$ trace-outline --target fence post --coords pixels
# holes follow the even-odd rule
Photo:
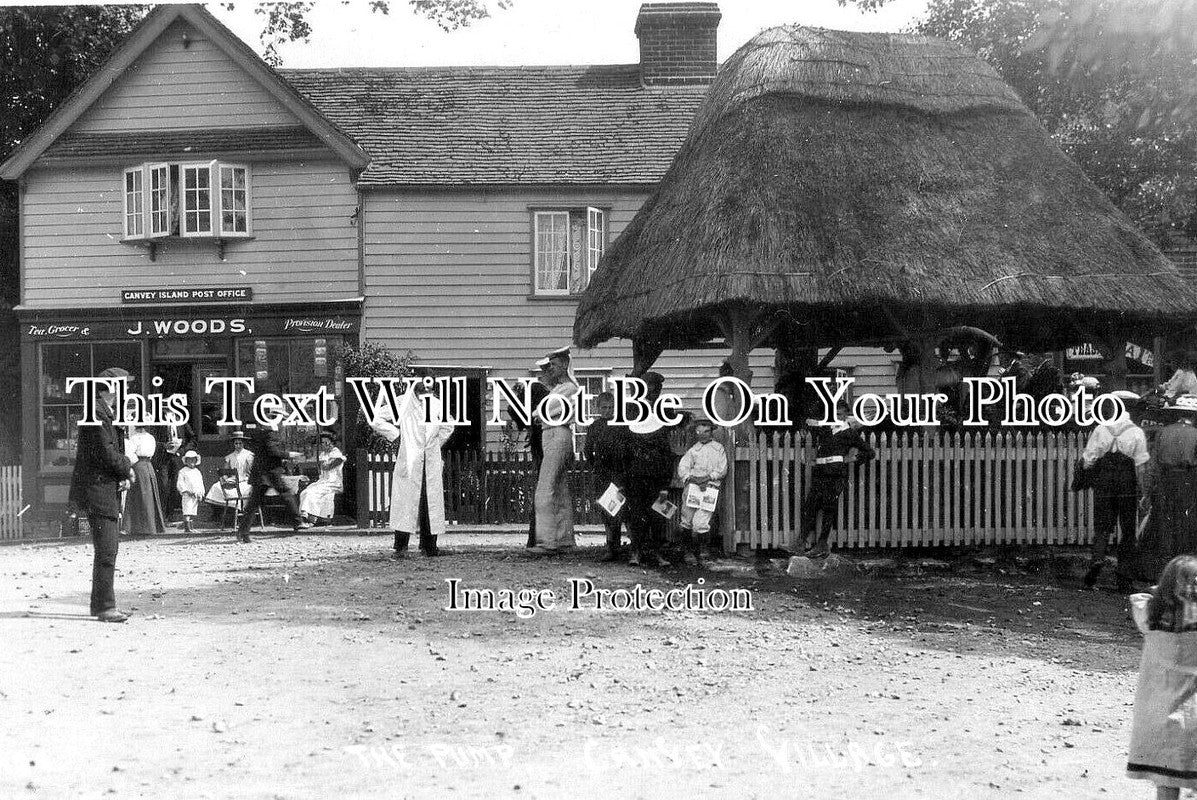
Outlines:
[[[364,529],[370,527],[371,509],[370,482],[370,465],[367,451],[363,448],[359,448],[355,453],[356,463],[357,521],[358,527]]]

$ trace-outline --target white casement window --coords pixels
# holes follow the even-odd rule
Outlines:
[[[569,258],[569,229],[570,213],[563,211],[538,212],[534,213],[535,269],[535,293],[539,295],[569,295]]]
[[[604,252],[607,233],[604,210],[592,207],[533,211],[533,294],[539,296],[562,296],[575,295],[584,291]]]
[[[220,234],[225,235],[246,235],[249,230],[249,182],[248,168],[242,165],[220,164],[218,168],[219,172]]]
[[[180,164],[180,172],[182,201],[180,235],[185,237],[194,236],[211,236],[214,230],[213,219],[214,204],[213,197],[213,171],[216,161],[204,164]]]
[[[143,239],[145,234],[145,210],[144,171],[141,167],[124,171],[124,239]]]
[[[252,236],[252,197],[250,168],[245,165],[211,161],[203,163],[151,163],[124,170],[124,239],[152,239],[174,236],[216,239]]]
[[[144,168],[148,178],[148,190],[149,232],[151,237],[170,236],[177,226],[171,223],[175,215],[170,176],[170,168],[168,164],[150,164]]]
[[[598,265],[604,251],[605,241],[605,215],[603,211],[592,207],[587,207],[587,285]]]

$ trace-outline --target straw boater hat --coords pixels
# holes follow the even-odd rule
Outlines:
[[[230,440],[244,440],[247,438],[242,430],[238,429],[239,430],[234,430],[230,436]]]

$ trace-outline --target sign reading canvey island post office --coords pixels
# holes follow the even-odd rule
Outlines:
[[[231,287],[227,288],[142,289],[136,290],[122,290],[121,295],[121,302],[126,304],[175,302],[229,302],[252,301],[253,292],[251,287]]]

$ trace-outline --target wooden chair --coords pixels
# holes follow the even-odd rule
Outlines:
[[[222,508],[220,523],[220,529],[224,530],[228,512],[231,508],[233,512],[233,528],[238,526],[243,504],[247,498],[242,494],[238,471],[232,468],[223,468],[218,471],[218,477],[224,504]],[[260,505],[257,511],[259,518],[260,527],[265,528],[264,514]]]

